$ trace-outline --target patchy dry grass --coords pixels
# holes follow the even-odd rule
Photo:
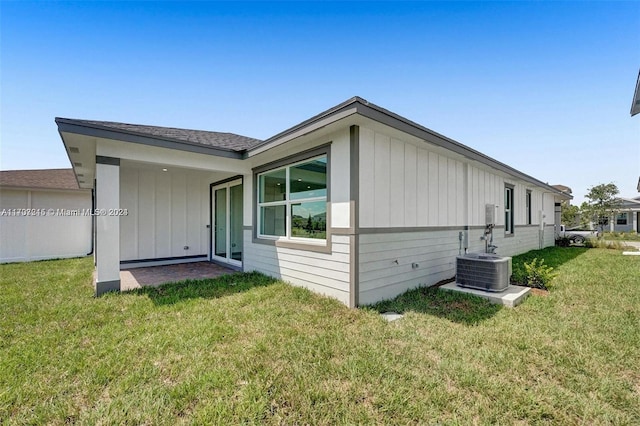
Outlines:
[[[516,309],[499,308],[476,298],[422,288],[371,308],[351,310],[334,301],[256,274],[237,274],[214,280],[197,281],[96,298],[92,298],[90,258],[0,266],[0,422],[10,424],[357,424],[439,423],[443,424],[536,423],[639,424],[640,412],[640,259],[607,250],[583,250],[558,265],[553,290],[545,297],[532,297]],[[377,313],[386,310],[404,311],[405,318],[388,324]]]

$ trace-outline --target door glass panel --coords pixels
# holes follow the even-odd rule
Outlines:
[[[215,243],[214,252],[216,256],[226,258],[227,256],[227,214],[226,197],[227,189],[223,188],[215,191],[214,201],[215,199]]]
[[[238,261],[242,261],[243,241],[243,223],[242,219],[243,213],[243,192],[242,185],[238,185],[230,187],[230,228],[231,258]]]

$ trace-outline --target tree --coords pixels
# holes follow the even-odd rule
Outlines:
[[[620,202],[616,197],[620,191],[614,183],[601,184],[591,187],[585,196],[588,200],[586,203],[584,214],[590,218],[592,222],[598,224],[600,232],[603,232],[604,226],[615,214],[620,207]]]
[[[569,204],[569,201],[563,201],[562,204],[561,223],[566,225],[567,227],[571,227],[577,225],[578,216],[580,212],[580,208],[578,206]]]

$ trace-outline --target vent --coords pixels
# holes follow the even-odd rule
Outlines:
[[[81,174],[79,173],[75,176],[80,177],[84,177],[84,174]]]
[[[508,289],[511,273],[511,257],[503,257],[492,254],[483,254],[471,253],[456,258],[456,283],[460,286],[495,292],[500,292]]]
[[[79,149],[76,147],[69,147],[69,152],[72,153],[79,153]]]
[[[78,167],[82,167],[82,163],[80,162],[74,162],[74,166]]]

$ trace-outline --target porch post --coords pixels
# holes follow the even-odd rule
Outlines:
[[[630,211],[629,212],[628,214],[631,216],[632,220],[632,231],[637,231],[638,229],[638,217],[640,214],[640,212],[636,212]]]
[[[95,295],[99,296],[109,291],[120,291],[120,285],[120,219],[118,215],[109,215],[110,210],[119,209],[119,191],[120,187],[119,174],[120,158],[96,156],[96,272]]]

